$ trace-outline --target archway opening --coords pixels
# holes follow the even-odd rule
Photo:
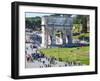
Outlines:
[[[62,40],[63,33],[61,31],[57,31],[55,34],[56,38],[56,45],[62,45],[63,43],[63,38]]]

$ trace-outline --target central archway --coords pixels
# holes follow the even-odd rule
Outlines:
[[[63,33],[61,31],[57,31],[55,34],[56,38],[56,44],[58,45],[62,45],[63,43],[63,38],[62,40],[63,36]]]

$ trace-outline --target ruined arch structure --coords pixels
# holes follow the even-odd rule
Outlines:
[[[62,46],[71,45],[72,43],[72,33],[73,21],[72,17],[66,16],[46,16],[42,17],[42,23],[41,21],[42,26],[41,24],[42,28],[42,42],[41,47],[48,48],[48,46],[56,46],[57,45],[56,42],[56,32],[58,31],[62,33]],[[66,44],[66,39],[68,41]],[[51,42],[51,43],[48,42],[52,41]]]

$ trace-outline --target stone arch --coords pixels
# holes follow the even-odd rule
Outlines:
[[[42,28],[44,33],[43,34],[44,37],[43,37],[43,40],[42,41],[44,41],[43,44],[42,44],[44,47],[48,48],[48,37],[50,37],[50,40],[51,40],[51,44],[50,44],[51,46],[55,46],[56,45],[56,34],[55,34],[57,31],[60,31],[61,32],[61,37],[62,37],[62,45],[65,46],[67,45],[67,42],[66,41],[68,39],[68,44],[71,45],[72,42],[72,32],[71,31],[72,29],[71,27],[73,26],[71,24],[67,23],[65,25],[60,25],[60,24],[59,25],[58,24],[56,25],[55,23],[51,24],[50,23],[48,24],[47,20],[48,21],[49,18],[52,20],[53,18],[48,16],[48,17],[45,17],[42,19],[43,22],[42,24],[44,24],[42,27],[44,27]],[[61,17],[59,17],[57,19],[60,19]],[[44,26],[44,25],[46,25]],[[67,19],[67,18],[66,19]],[[71,21],[72,22],[72,21]],[[67,38],[67,39],[66,38]]]

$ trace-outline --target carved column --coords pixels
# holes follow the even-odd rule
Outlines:
[[[62,35],[63,34],[62,38],[63,40],[63,44],[65,47],[66,43],[66,29],[64,27]]]
[[[72,45],[72,33],[70,29],[68,32],[67,39],[68,37],[68,45]]]
[[[50,32],[52,32],[51,37],[51,45],[56,45],[56,40],[55,29],[54,29]]]

